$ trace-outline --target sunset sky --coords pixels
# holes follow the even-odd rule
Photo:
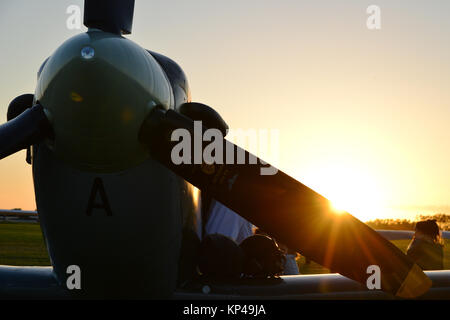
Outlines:
[[[340,208],[346,210],[363,220],[389,217],[412,218],[419,213],[450,212],[450,4],[448,0],[436,1],[373,1],[229,0],[225,1],[213,0],[136,0],[133,34],[126,37],[148,49],[165,54],[179,63],[188,75],[193,100],[210,105],[220,112],[231,128],[280,130],[280,153],[274,165],[330,199]],[[0,123],[5,122],[7,106],[13,98],[23,93],[34,93],[38,67],[62,42],[87,29],[68,30],[66,8],[73,4],[83,7],[84,1],[76,0],[41,1],[9,0],[0,2],[0,37],[3,43],[0,52]],[[35,209],[31,171],[23,151],[0,162],[0,208]],[[370,4],[381,8],[381,30],[369,30],[365,24],[369,16],[365,11]]]

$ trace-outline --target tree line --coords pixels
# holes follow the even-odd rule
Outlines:
[[[367,225],[374,229],[395,230],[415,230],[416,222],[429,219],[435,219],[442,231],[450,231],[450,215],[446,214],[438,213],[440,214],[428,215],[419,215],[416,220],[402,219],[377,219],[366,222]]]

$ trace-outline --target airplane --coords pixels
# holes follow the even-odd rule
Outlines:
[[[2,217],[4,221],[11,220],[11,219],[15,221],[37,221],[38,219],[38,215],[36,211],[29,211],[16,209],[10,210],[4,210],[0,209],[0,217]]]
[[[328,200],[280,171],[272,176],[262,176],[259,171],[266,163],[236,165],[203,163],[176,165],[169,160],[173,142],[168,138],[175,128],[184,128],[190,132],[195,131],[195,121],[202,121],[203,125],[226,134],[228,126],[219,114],[209,106],[191,101],[189,86],[186,75],[176,62],[160,54],[145,49],[124,37],[132,31],[134,0],[85,0],[84,23],[88,30],[67,40],[40,65],[35,94],[24,94],[14,99],[8,107],[7,122],[0,127],[0,159],[23,149],[27,150],[27,162],[31,164],[39,221],[51,262],[52,267],[22,267],[0,266],[0,299],[65,299],[116,298],[223,299],[273,298],[294,299],[359,299],[450,298],[450,271],[424,271],[385,238],[349,214],[334,215]],[[207,191],[236,212],[292,248],[339,274],[287,276],[264,279],[246,279],[236,283],[198,283],[187,290],[179,284],[192,277],[192,250],[201,235],[202,213],[199,191],[203,193]],[[380,265],[382,289],[371,290],[366,287],[367,269],[371,265]],[[81,270],[81,287],[72,289],[67,286],[74,265]],[[240,150],[235,145],[223,140],[224,144]]]
[[[36,211],[18,210],[20,209],[6,210],[0,209],[0,216],[11,216],[24,217],[28,217],[37,216],[38,215]]]

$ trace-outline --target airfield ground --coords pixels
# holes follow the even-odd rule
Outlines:
[[[35,223],[26,223],[0,222],[0,265],[31,266],[49,266],[50,262],[43,239],[39,224]]]
[[[50,266],[50,261],[45,246],[39,224],[35,223],[24,223],[0,222],[0,265],[29,266]],[[329,271],[321,266],[313,262],[307,263],[306,258],[302,256],[298,258],[298,263],[301,274],[307,274],[328,273]],[[444,264],[445,269],[450,269],[450,241],[448,238],[445,243]],[[398,246],[401,250],[405,251],[410,240],[394,240],[393,243]]]

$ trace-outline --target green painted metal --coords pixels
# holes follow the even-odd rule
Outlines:
[[[121,171],[140,164],[149,157],[148,151],[137,139],[142,120],[154,106],[161,105],[166,109],[173,108],[173,96],[169,82],[161,67],[147,51],[131,41],[120,36],[95,30],[91,30],[86,33],[75,36],[64,43],[54,52],[45,65],[39,78],[34,98],[43,105],[55,131],[55,140],[48,141],[49,146],[60,160],[80,170],[109,173]],[[82,56],[83,48],[87,55],[87,59]]]

